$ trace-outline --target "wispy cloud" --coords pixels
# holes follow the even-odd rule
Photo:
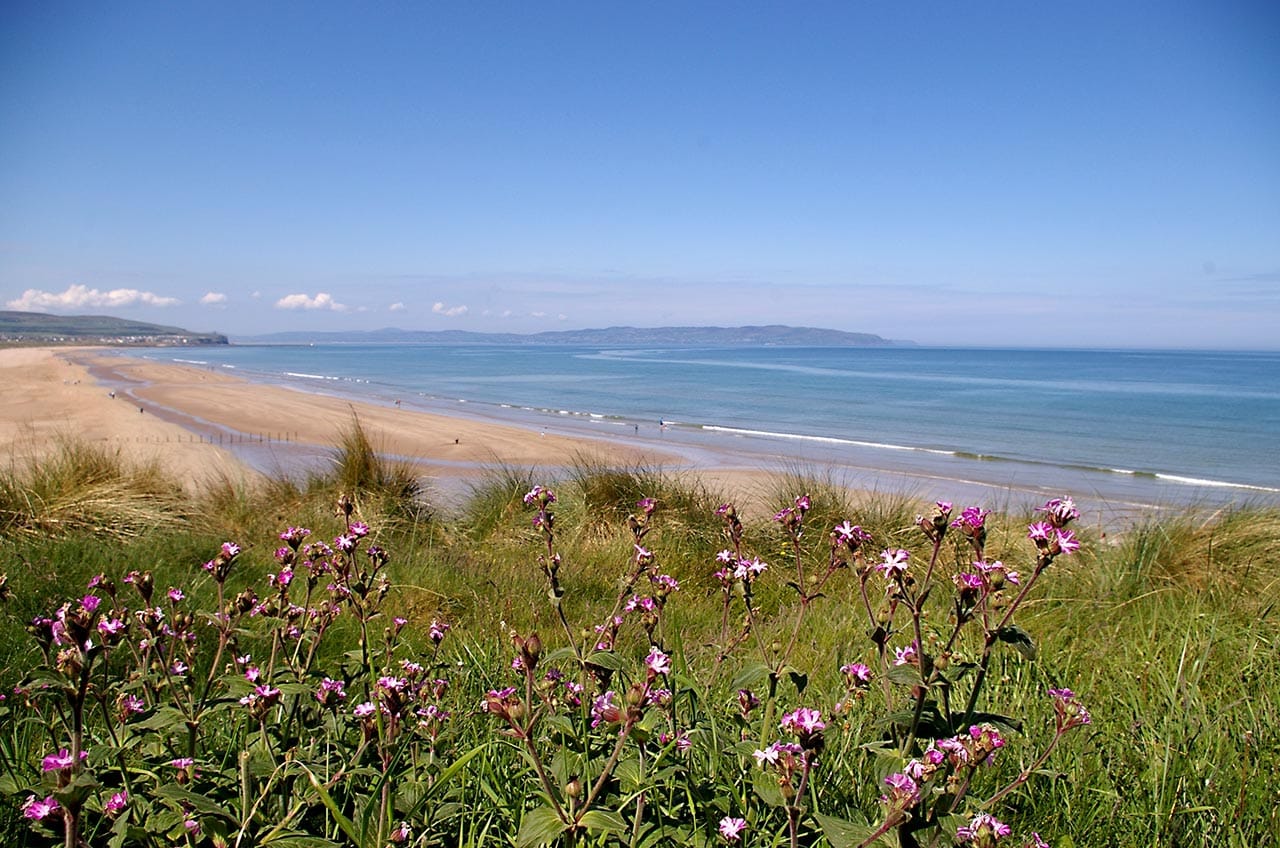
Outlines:
[[[392,312],[404,311],[408,307],[402,302],[396,302],[389,305],[388,310]]]
[[[28,288],[20,297],[6,302],[9,308],[21,311],[31,311],[41,309],[77,309],[89,307],[122,307],[138,305],[165,307],[180,304],[178,299],[135,289],[118,289],[102,291],[81,285],[71,285],[63,292],[57,293]]]
[[[347,306],[335,301],[329,293],[320,292],[313,297],[303,293],[291,294],[281,298],[276,302],[275,307],[279,309],[294,310],[326,310],[344,312],[348,310]]]
[[[218,306],[225,305],[228,299],[227,295],[223,293],[215,292],[210,291],[200,298],[199,303],[208,306]]]
[[[465,305],[461,305],[449,307],[444,302],[437,302],[433,304],[432,312],[447,317],[456,317],[467,313],[469,308]]]

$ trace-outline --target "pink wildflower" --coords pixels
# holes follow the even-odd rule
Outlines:
[[[886,549],[881,553],[882,561],[875,568],[880,571],[888,578],[893,579],[905,573],[910,555],[909,551],[901,549],[890,550]]]
[[[651,648],[650,652],[646,658],[645,663],[649,670],[654,675],[663,675],[670,674],[672,667],[669,656],[665,654],[655,646]]]
[[[720,820],[718,828],[720,835],[728,842],[736,842],[740,840],[741,836],[747,825],[746,819],[726,816]]]
[[[1007,836],[1011,834],[1011,828],[987,813],[979,813],[966,825],[962,825],[957,829],[956,838],[962,842],[971,842],[983,846],[994,846],[997,839]]]
[[[52,795],[41,800],[32,794],[22,805],[23,817],[33,821],[41,821],[52,816],[60,811],[60,805]]]
[[[114,817],[124,810],[128,802],[128,793],[125,789],[112,794],[108,799],[104,806],[104,810],[109,816]]]

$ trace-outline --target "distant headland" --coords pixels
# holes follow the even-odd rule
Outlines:
[[[89,344],[150,346],[161,345],[195,345],[228,344],[227,336],[221,334],[193,332],[179,327],[165,326],[105,316],[62,316],[43,313],[16,311],[0,311],[0,344],[21,345],[84,345]]]
[[[820,328],[767,325],[730,327],[700,326],[660,327],[652,328],[615,326],[606,328],[540,332],[531,334],[489,333],[466,331],[417,331],[389,328],[372,331],[319,332],[293,331],[233,338],[238,343],[289,344],[450,344],[629,345],[762,346],[864,347],[911,346],[914,342],[885,339],[879,335]]]

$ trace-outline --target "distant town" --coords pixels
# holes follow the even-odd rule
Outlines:
[[[176,327],[158,325],[104,316],[59,316],[41,313],[9,311],[0,311],[0,345],[99,345],[136,346],[223,345],[228,343],[227,336],[217,333],[199,333]]]

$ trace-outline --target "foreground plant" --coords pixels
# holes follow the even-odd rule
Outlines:
[[[1039,746],[1019,737],[1027,723],[991,700],[994,659],[1002,645],[1031,660],[1036,645],[1015,619],[1052,563],[1080,548],[1068,526],[1078,515],[1069,499],[1050,500],[1027,532],[1032,557],[1021,571],[987,558],[987,512],[943,503],[916,521],[917,549],[883,545],[851,520],[812,531],[812,499],[801,494],[775,515],[774,566],[750,549],[735,507],[719,508],[727,544],[707,570],[720,607],[716,642],[688,649],[672,619],[686,590],[665,568],[657,538],[664,505],[644,497],[626,519],[629,553],[613,564],[616,591],[584,621],[569,613],[576,568],[558,548],[555,491],[538,485],[523,498],[532,515],[531,541],[550,605],[543,628],[504,633],[505,649],[485,658],[468,644],[447,655],[450,625],[441,619],[413,623],[383,611],[394,590],[385,570],[390,559],[350,498],[340,498],[331,542],[295,525],[279,533],[265,578],[249,575],[240,546],[226,542],[185,586],[160,587],[146,570],[93,578],[85,591],[30,623],[42,660],[0,708],[6,738],[34,740],[4,759],[1,783],[38,839],[65,845],[305,845],[483,844],[498,832],[513,833],[516,844],[963,845],[1044,845],[1034,832],[1019,840],[1000,818],[1010,795],[1038,791],[1036,776],[1067,736],[1092,720],[1073,691],[1057,686],[1046,693],[1054,724]],[[829,607],[858,625],[868,640],[838,668],[800,668],[814,618]],[[1001,766],[1013,746],[1024,766]]]

